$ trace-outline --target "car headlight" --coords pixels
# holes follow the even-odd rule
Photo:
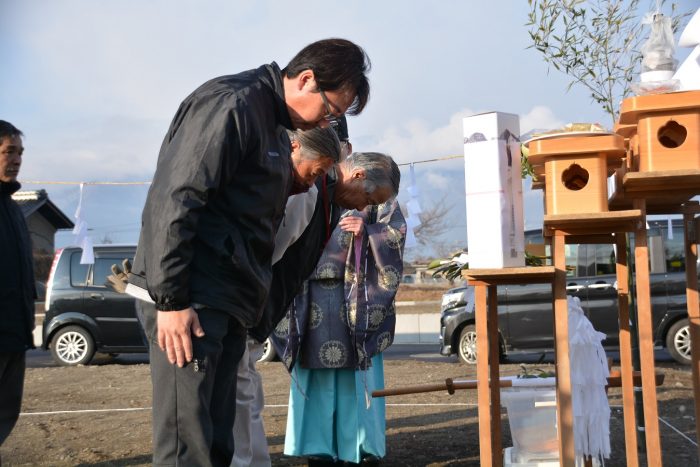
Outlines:
[[[465,291],[457,291],[459,292],[448,293],[444,294],[442,299],[441,308],[441,312],[447,309],[452,308],[460,304],[465,304]]]

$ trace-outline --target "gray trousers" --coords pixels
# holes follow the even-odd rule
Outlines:
[[[18,419],[21,407],[26,361],[24,352],[0,352],[0,444],[1,446],[10,434]]]
[[[205,333],[203,338],[193,337],[193,361],[182,368],[169,362],[166,355],[157,344],[156,311],[152,304],[140,302],[141,310],[146,334],[150,342],[150,362],[153,393],[153,466],[177,466],[228,467],[233,457],[234,443],[232,432],[235,416],[236,371],[246,346],[246,329],[228,313],[210,308],[197,309],[198,317]]]
[[[236,396],[236,417],[233,430],[236,447],[235,455],[230,467],[270,467],[271,463],[262,415],[262,411],[264,407],[264,398],[261,374],[256,370],[256,363],[263,353],[263,345],[249,336],[246,350],[238,366]]]

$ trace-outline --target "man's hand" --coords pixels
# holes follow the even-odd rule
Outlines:
[[[362,217],[352,216],[342,218],[339,222],[339,224],[342,230],[350,232],[357,236],[362,235],[364,228],[364,221]]]
[[[112,264],[111,268],[112,274],[108,276],[105,285],[119,293],[125,293],[125,290],[128,283],[128,275],[131,271],[131,264],[128,258],[122,261],[122,269],[116,264]]]
[[[186,309],[177,311],[157,311],[158,346],[165,352],[170,363],[183,367],[187,363],[191,361],[193,357],[191,333],[198,337],[203,337],[205,334],[200,324],[197,314],[192,307]]]

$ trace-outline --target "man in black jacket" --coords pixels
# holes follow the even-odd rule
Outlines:
[[[34,326],[34,301],[36,297],[33,268],[33,261],[30,237],[23,213],[11,195],[20,188],[17,178],[21,164],[23,150],[22,133],[10,123],[0,120],[0,257],[4,266],[0,269],[0,446],[8,437],[18,418],[21,406],[25,368],[25,351],[34,347],[32,333]]]
[[[212,79],[193,92],[180,106],[162,145],[156,170],[143,213],[141,235],[129,282],[146,290],[155,303],[155,309],[144,306],[145,331],[151,343],[150,353],[153,396],[154,465],[229,465],[233,452],[232,426],[234,419],[235,372],[245,346],[247,328],[257,324],[270,285],[273,242],[289,194],[308,187],[293,187],[287,129],[323,127],[333,124],[340,115],[361,113],[369,97],[369,85],[365,75],[370,63],[363,50],[345,39],[328,39],[308,45],[281,71],[275,63],[238,74]]]

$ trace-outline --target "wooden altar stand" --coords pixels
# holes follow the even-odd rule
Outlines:
[[[628,173],[621,177],[622,182],[611,200],[611,206],[637,206],[645,216],[678,214],[683,216],[683,223],[686,279],[686,302],[690,327],[692,376],[694,392],[694,403],[696,422],[696,439],[700,440],[700,303],[698,291],[698,274],[697,270],[699,234],[696,215],[700,213],[700,205],[688,198],[695,196],[686,187],[690,186],[689,181],[699,176],[691,171],[669,171],[654,173]],[[651,303],[637,301],[640,344],[640,355],[644,355],[650,351],[641,347],[644,342],[649,347],[648,339],[642,339],[642,332],[648,334],[653,331],[651,327]],[[655,406],[650,408],[654,410],[653,415],[648,414],[647,404],[648,395],[655,390],[649,382],[645,387],[645,367],[648,380],[650,362],[645,365],[642,358],[642,384],[644,401],[645,428],[649,422],[658,425],[658,414]],[[635,259],[638,269],[641,264],[648,265],[647,233],[645,229],[639,229],[635,234]],[[649,283],[640,283],[637,278],[637,295],[646,293],[639,286],[649,289]],[[692,189],[696,193],[700,193],[700,178]],[[656,442],[655,438],[650,441],[647,427],[647,444]],[[669,192],[668,187],[679,187],[678,191]],[[653,340],[650,348],[653,349]],[[630,437],[626,434],[626,440]]]
[[[675,93],[633,97],[623,100],[616,132],[628,138],[628,158],[632,159],[616,173],[616,190],[610,201],[610,207],[627,207],[631,205],[646,214],[683,214],[688,321],[690,326],[692,375],[695,401],[696,439],[700,440],[700,302],[698,296],[697,262],[698,258],[697,244],[700,240],[696,216],[700,211],[699,203],[689,200],[700,193],[700,90]],[[635,253],[637,268],[648,266],[648,256],[646,230],[640,229],[635,236]],[[639,302],[638,307],[640,338],[640,352],[647,352],[642,347],[642,330],[646,334],[651,332],[651,308],[649,303]],[[642,362],[642,381],[645,398],[645,424],[659,421],[655,410],[653,416],[647,413],[646,393],[656,392]],[[638,278],[638,295],[640,286],[648,289],[648,282],[640,284]],[[650,440],[647,433],[647,448],[657,440]],[[649,465],[661,465],[661,460],[654,464],[649,457]],[[653,342],[644,345],[653,346]],[[697,452],[700,457],[700,445]]]
[[[477,384],[480,456],[481,466],[502,466],[502,451],[499,389],[497,385],[490,385],[488,381],[497,381],[499,377],[499,349],[497,299],[497,286],[511,284],[552,283],[553,301],[557,410],[557,417],[560,461],[562,466],[573,467],[575,463],[573,432],[573,416],[571,404],[571,385],[568,340],[568,311],[566,291],[565,243],[618,243],[618,278],[620,301],[627,303],[627,265],[625,253],[626,241],[624,236],[611,234],[633,231],[641,221],[642,217],[639,209],[619,212],[607,212],[592,214],[553,215],[545,216],[544,226],[546,235],[551,237],[553,266],[494,269],[472,269],[464,271],[463,275],[475,289],[475,315],[477,336],[488,336],[477,340]],[[632,438],[636,441],[633,406],[633,378],[631,362],[631,339],[629,333],[628,308],[621,307],[620,321],[626,324],[626,334],[621,330],[621,370],[623,393],[627,392],[625,406],[632,406],[631,417],[625,409],[625,425],[631,429]],[[626,347],[629,364],[622,362],[622,347]],[[636,442],[634,452],[636,458]]]
[[[616,135],[560,136],[531,141],[529,160],[538,179],[532,188],[544,188],[545,213],[543,233],[550,243],[553,266],[494,269],[469,269],[462,274],[475,288],[475,315],[477,338],[477,385],[481,466],[502,466],[501,438],[499,376],[499,347],[497,301],[497,286],[509,284],[552,283],[559,457],[562,466],[575,466],[568,332],[565,249],[566,243],[614,243],[617,248],[616,266],[620,331],[620,362],[627,466],[639,466],[634,400],[631,332],[629,322],[629,289],[626,233],[635,233],[634,251],[638,328],[647,465],[662,467],[654,354],[654,341],[650,294],[649,261],[646,214],[683,214],[686,261],[687,298],[691,336],[693,377],[697,434],[700,440],[700,310],[697,275],[697,223],[694,218],[700,209],[690,198],[700,193],[700,91],[633,97],[623,101]],[[608,199],[606,178],[615,173],[616,195]]]
[[[490,381],[499,382],[499,348],[497,298],[497,286],[507,284],[552,283],[555,275],[555,267],[525,267],[521,268],[489,269],[475,269],[463,271],[463,276],[475,289],[475,320],[477,336],[487,336],[477,338],[477,384],[480,466],[485,467],[501,467],[503,463],[501,425],[500,387],[497,383],[489,385]]]
[[[553,304],[559,456],[561,465],[569,467],[575,464],[568,336],[568,310],[566,292],[565,243],[614,243],[617,247],[616,270],[618,285],[618,304],[620,328],[620,358],[627,460],[630,466],[638,466],[638,460],[634,400],[631,334],[629,324],[628,296],[629,292],[626,236],[628,232],[643,233],[635,251],[638,261],[648,258],[643,210],[636,206],[632,209],[610,212],[608,206],[606,178],[622,166],[627,150],[623,136],[602,134],[593,136],[573,136],[531,141],[529,159],[545,192],[544,236],[550,241],[553,266],[551,274]],[[487,376],[496,377],[498,352],[495,284],[543,282],[543,275],[533,271],[533,278],[528,277],[527,268],[509,274],[470,270],[464,276],[475,285],[477,335],[480,335],[479,319],[486,320],[481,326],[481,335],[489,335],[486,343],[477,341],[477,373],[480,355],[485,350],[489,354],[485,362],[482,358],[479,380],[487,384]],[[491,458],[500,451],[500,427],[495,419],[500,410],[500,401],[495,390],[484,387],[479,392],[480,441],[488,447],[482,449],[482,465],[500,465],[500,459]],[[646,428],[649,465],[661,465],[656,393],[654,386],[643,388],[644,403],[653,419]],[[643,361],[642,382],[651,371],[651,382],[655,385],[653,341],[651,315],[647,314],[641,321],[639,338]],[[642,302],[641,309],[650,308],[648,263],[644,260],[644,267],[637,267],[638,302]],[[489,447],[491,451],[487,460],[484,455]],[[489,415],[481,415],[489,409]]]

